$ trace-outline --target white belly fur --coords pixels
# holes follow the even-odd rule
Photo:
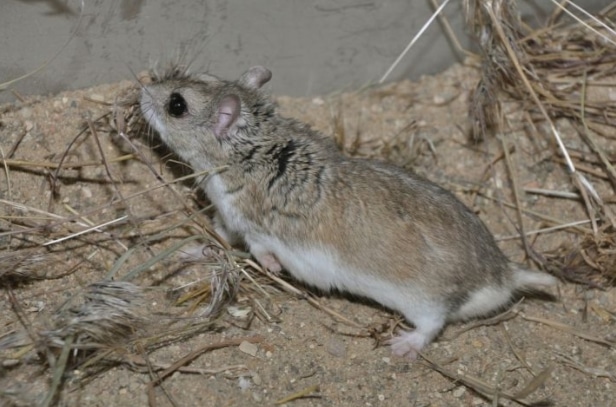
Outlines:
[[[403,285],[389,282],[384,278],[378,278],[375,274],[351,268],[340,261],[332,250],[321,247],[310,246],[296,247],[271,236],[256,236],[246,236],[246,242],[250,248],[257,246],[261,250],[273,253],[286,270],[295,278],[327,292],[335,289],[371,299],[391,309],[402,312],[407,317],[410,308],[414,308],[419,313],[426,308],[431,307],[431,302],[420,289],[409,284]]]

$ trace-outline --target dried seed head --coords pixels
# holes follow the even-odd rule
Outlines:
[[[142,290],[139,286],[126,282],[101,282],[90,285],[83,296],[84,300],[82,305],[60,313],[54,321],[55,329],[40,333],[48,345],[62,346],[67,336],[74,336],[74,343],[81,347],[90,347],[109,346],[126,341],[145,321],[145,317],[141,311],[142,303]]]

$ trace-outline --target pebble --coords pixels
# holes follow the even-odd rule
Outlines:
[[[443,96],[439,95],[435,95],[433,98],[433,103],[437,105],[441,105],[445,103],[446,99]]]
[[[461,398],[465,393],[466,392],[466,388],[461,386],[461,387],[456,388],[453,392],[453,396],[457,398]]]
[[[253,373],[252,376],[252,380],[255,385],[260,385],[262,384],[262,380],[260,376],[256,373]]]
[[[89,199],[87,198],[92,198],[93,194],[91,189],[87,187],[82,187],[81,189],[81,193],[83,197],[84,198]]]
[[[244,341],[240,343],[239,348],[242,352],[252,356],[256,356],[258,350],[258,346],[256,344],[246,341]]]
[[[327,352],[334,356],[338,357],[342,357],[341,358],[346,356],[346,346],[345,342],[341,340],[342,339],[336,337],[332,337],[328,342],[327,347]]]
[[[478,340],[473,340],[472,342],[472,346],[477,349],[479,349],[483,348],[483,344],[482,341]]]

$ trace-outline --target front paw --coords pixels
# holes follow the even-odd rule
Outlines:
[[[267,270],[276,276],[279,276],[282,270],[282,266],[277,259],[272,253],[267,253],[255,257],[260,265]]]

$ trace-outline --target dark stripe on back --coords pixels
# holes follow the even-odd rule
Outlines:
[[[273,178],[269,182],[268,188],[271,188],[278,179],[283,176],[286,170],[289,161],[296,151],[297,146],[293,140],[290,140],[284,147],[274,153],[272,157],[274,161],[276,161],[278,165],[277,172]]]

